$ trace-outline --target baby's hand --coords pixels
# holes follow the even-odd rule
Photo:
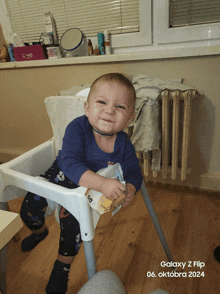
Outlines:
[[[102,191],[101,191],[106,198],[113,201],[114,200],[118,198],[121,194],[122,190],[124,192],[126,189],[125,185],[124,185],[120,182],[118,180],[109,178],[110,179],[105,178],[103,182],[102,189]]]
[[[126,183],[127,191],[126,196],[125,194],[125,199],[122,205],[122,207],[126,207],[133,201],[136,191],[135,187],[131,184],[130,183]]]

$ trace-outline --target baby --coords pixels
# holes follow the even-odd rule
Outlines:
[[[50,169],[43,176],[53,183],[69,188],[76,188],[80,185],[102,193],[107,199],[114,200],[121,196],[121,193],[126,191],[125,199],[122,207],[127,207],[133,200],[136,192],[140,189],[143,180],[135,150],[129,139],[127,134],[123,131],[133,119],[136,95],[133,86],[129,80],[121,74],[113,73],[101,76],[93,82],[87,101],[84,106],[86,114],[74,120],[67,126],[63,140],[63,145],[55,161]],[[66,293],[67,289],[68,277],[69,270],[82,242],[80,232],[80,227],[78,221],[66,209],[62,207],[60,213],[60,223],[61,231],[60,236],[59,253],[46,288],[46,293]],[[27,251],[31,250],[48,235],[48,230],[45,224],[44,214],[48,204],[45,198],[33,194],[29,192],[26,196],[22,204],[21,211],[21,217],[27,226],[31,229],[33,233],[22,241],[22,250]],[[115,163],[120,163],[126,183],[126,187],[116,179],[106,178],[97,174],[97,171],[108,166],[108,162]]]

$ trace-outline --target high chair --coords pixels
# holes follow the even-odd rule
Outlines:
[[[90,279],[95,275],[96,271],[93,241],[95,231],[100,215],[97,211],[92,209],[88,203],[85,194],[88,188],[82,187],[75,189],[70,189],[56,185],[42,179],[39,175],[44,173],[50,167],[57,155],[58,151],[62,146],[62,140],[64,133],[66,127],[70,121],[79,116],[84,114],[84,103],[87,97],[71,96],[52,96],[45,99],[45,103],[50,119],[54,135],[52,139],[40,145],[5,164],[0,165],[0,209],[7,209],[7,202],[16,198],[25,196],[28,190],[49,200],[56,202],[67,209],[80,222],[81,235],[84,245],[88,277]],[[155,227],[168,260],[173,262],[173,258],[170,251],[148,194],[147,189],[143,181],[141,191],[145,202]],[[3,288],[4,294],[7,292]]]

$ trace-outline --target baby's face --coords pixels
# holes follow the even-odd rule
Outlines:
[[[117,83],[113,81],[107,82],[99,81],[95,86],[91,94],[88,102],[85,102],[85,114],[88,118],[91,125],[96,129],[103,133],[108,134],[119,132],[129,125],[133,117],[133,110],[132,93],[127,87]]]

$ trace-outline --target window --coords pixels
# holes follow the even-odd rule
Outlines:
[[[155,0],[153,3],[153,14],[154,38],[154,42],[158,44],[175,43],[198,41],[209,41],[216,40],[220,38],[220,25],[219,21],[220,1],[218,0]],[[217,14],[213,13],[217,10]],[[199,10],[199,15],[196,14]],[[204,15],[206,15],[206,21],[204,16]],[[190,13],[191,15],[191,21],[190,18]],[[218,16],[216,19],[216,15]]]
[[[102,3],[101,10],[105,2],[119,8],[119,3],[128,5],[125,10],[128,8],[132,13],[127,15],[129,20],[126,24],[116,25],[115,33],[111,35],[111,43],[114,53],[145,52],[150,51],[154,57],[164,57],[173,55],[178,56],[180,49],[182,56],[201,55],[210,54],[219,54],[218,47],[220,43],[220,24],[219,20],[220,10],[220,0],[95,0],[89,2],[85,0],[0,0],[0,19],[6,39],[9,43],[12,33],[11,23],[15,20],[10,21],[6,3],[8,1],[14,1],[17,3],[29,3],[25,9],[30,9],[30,5],[38,5],[43,2],[44,9],[38,7],[39,13],[39,18],[41,27],[40,32],[45,32],[44,15],[48,10],[52,12],[56,21],[59,35],[71,26],[75,26],[73,21],[81,14],[78,12],[74,15],[69,8],[74,8],[73,3],[88,3],[82,7],[81,12],[88,8],[94,12],[99,7],[98,3]],[[101,27],[100,17],[90,17],[91,21],[86,21],[89,30],[84,29],[86,36],[92,40],[93,45],[97,45],[97,38],[94,33]],[[130,15],[132,15],[135,6],[134,26],[130,31]],[[129,32],[125,30],[122,32],[117,28],[129,26]],[[109,28],[110,24],[106,22],[107,17],[103,14],[104,24]],[[55,14],[61,11],[61,7],[65,8],[60,15]],[[91,22],[94,26],[94,31],[90,30]],[[215,46],[214,50],[209,50],[209,46]],[[197,11],[199,11],[199,18],[196,18]],[[28,27],[29,32],[35,28]],[[194,46],[199,50],[193,50]],[[54,7],[54,12],[50,7]],[[63,11],[67,11],[66,15]],[[18,10],[17,15],[20,15]],[[161,56],[159,52],[162,52]]]
[[[170,0],[169,19],[169,27],[179,27],[191,25],[209,24],[210,23],[220,22],[220,0]]]
[[[24,42],[29,42],[38,41],[41,33],[45,32],[44,13],[51,11],[56,22],[56,26],[59,39],[66,30],[73,27],[80,28],[86,37],[90,39],[95,42],[97,38],[97,32],[104,32],[105,28],[111,32],[112,38],[112,48],[126,47],[151,44],[151,1],[147,0],[96,0],[92,1],[82,0],[42,0],[36,1],[32,0],[0,0],[9,19],[8,24],[10,22],[13,33],[17,33]],[[8,30],[9,34],[11,35],[11,30]]]

